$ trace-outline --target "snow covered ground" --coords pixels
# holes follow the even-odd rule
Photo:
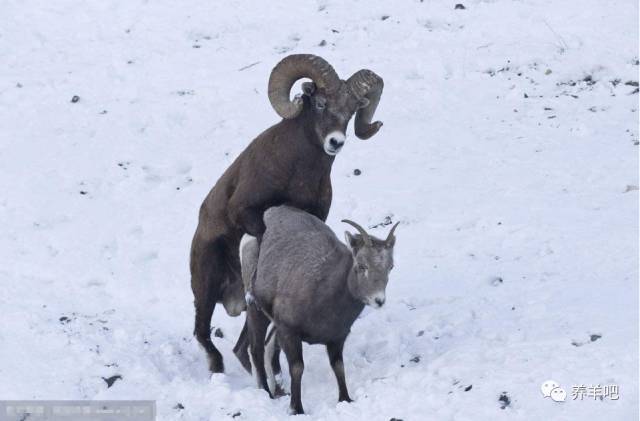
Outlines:
[[[344,79],[365,66],[384,77],[385,89],[377,115],[386,125],[368,142],[351,137],[333,167],[334,202],[328,222],[337,232],[349,228],[338,221],[347,217],[372,227],[388,218],[404,222],[397,230],[396,263],[383,310],[366,310],[354,326],[345,350],[347,382],[355,402],[337,404],[337,388],[322,346],[306,346],[303,398],[308,420],[632,420],[638,417],[638,9],[637,1],[464,0],[465,9],[454,9],[455,1],[302,1],[264,2],[158,1],[4,0],[0,8],[0,399],[154,399],[160,420],[278,420],[287,418],[288,398],[269,400],[230,352],[243,320],[230,318],[218,307],[212,323],[225,337],[215,339],[225,358],[228,373],[209,376],[204,354],[192,336],[193,313],[187,256],[201,201],[227,166],[259,132],[278,120],[266,97],[269,70],[288,53],[307,52],[324,56]],[[619,399],[571,398],[572,385],[619,385]],[[569,393],[560,404],[542,396],[539,385],[553,379]],[[387,226],[371,230],[386,236]]]

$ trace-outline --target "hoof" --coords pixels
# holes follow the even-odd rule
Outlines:
[[[275,398],[279,398],[284,396],[288,396],[289,395],[284,389],[281,384],[276,384],[274,394],[273,394]]]
[[[302,407],[298,408],[298,409],[290,407],[288,411],[289,415],[299,415],[304,414],[304,411]]]

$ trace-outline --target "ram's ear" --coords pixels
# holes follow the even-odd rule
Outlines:
[[[362,108],[366,108],[370,104],[370,100],[368,98],[364,97],[358,101],[358,109]]]
[[[303,82],[302,85],[302,90],[304,95],[311,96],[316,90],[316,86],[314,82]]]

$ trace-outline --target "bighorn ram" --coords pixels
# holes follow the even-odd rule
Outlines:
[[[263,211],[272,206],[286,204],[306,211],[325,221],[330,207],[332,195],[330,172],[334,158],[344,145],[348,121],[355,112],[355,134],[363,140],[374,135],[382,125],[380,121],[371,122],[383,89],[383,80],[370,70],[360,70],[345,81],[341,80],[328,62],[314,55],[300,54],[286,57],[274,67],[269,80],[268,95],[273,107],[283,120],[260,134],[238,157],[224,173],[205,199],[200,209],[198,225],[192,242],[190,260],[191,284],[195,300],[195,335],[209,356],[209,369],[221,373],[224,369],[222,356],[211,341],[210,322],[216,303],[222,302],[230,316],[238,315],[246,307],[240,274],[239,243],[244,233],[260,238],[264,232]],[[245,326],[235,349],[244,367],[250,370]],[[290,91],[294,83],[301,78],[309,78],[312,82],[302,83],[303,93],[290,101]]]
[[[271,395],[267,381],[264,361],[265,351],[265,335],[270,322],[275,325],[277,341],[286,354],[291,378],[291,390],[290,411],[296,414],[303,413],[301,398],[301,378],[303,370],[302,341],[312,344],[324,344],[339,387],[339,401],[351,401],[346,386],[342,355],[343,346],[352,325],[366,304],[378,308],[384,304],[389,272],[393,266],[394,232],[398,222],[393,227],[384,241],[371,236],[359,225],[351,221],[343,220],[356,228],[360,234],[345,233],[347,246],[340,242],[331,229],[315,216],[287,206],[279,206],[267,210],[264,214],[266,229],[260,245],[256,276],[252,282],[254,300],[247,308],[248,331],[252,357],[259,384]]]

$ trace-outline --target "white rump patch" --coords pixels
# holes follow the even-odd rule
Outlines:
[[[242,266],[242,263],[243,255],[242,251],[245,245],[249,242],[256,239],[256,238],[250,235],[246,234],[244,234],[241,239],[239,246],[239,250],[240,262]]]

